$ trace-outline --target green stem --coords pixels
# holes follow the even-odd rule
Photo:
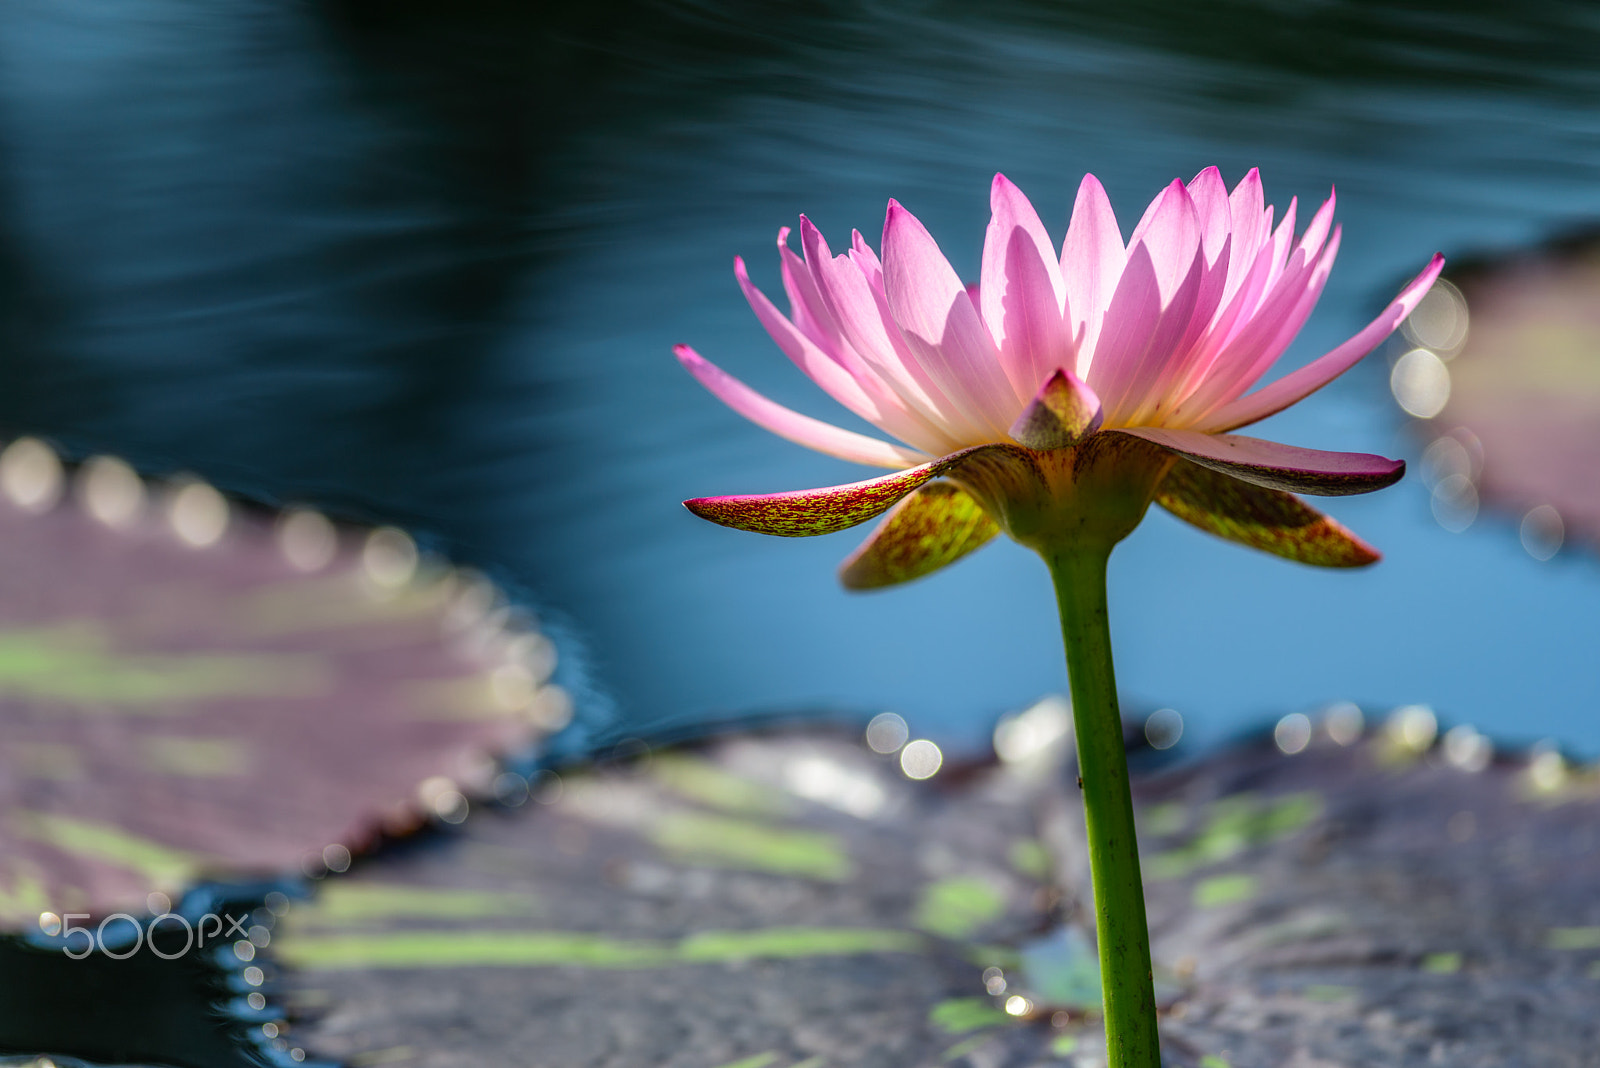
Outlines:
[[[1159,1068],[1160,1058],[1147,923],[1127,765],[1116,693],[1106,599],[1106,572],[1110,549],[1078,545],[1042,551],[1055,583],[1062,625],[1071,694],[1095,906],[1109,1068]]]

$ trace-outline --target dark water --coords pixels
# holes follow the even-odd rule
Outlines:
[[[1082,171],[1099,175],[1128,226],[1164,182],[1216,162],[1230,181],[1259,164],[1274,202],[1338,190],[1347,240],[1322,305],[1288,359],[1298,363],[1339,342],[1432,254],[1509,248],[1600,215],[1600,14],[1585,4],[1320,5],[1040,4],[790,4],[470,5],[263,2],[12,0],[0,16],[0,412],[5,431],[46,434],[74,454],[114,451],[150,472],[189,468],[236,492],[408,524],[459,559],[484,566],[570,625],[595,692],[586,723],[613,736],[710,716],[813,706],[900,710],[922,731],[971,740],[994,714],[1063,686],[1056,625],[1041,565],[1006,543],[912,589],[847,597],[831,578],[854,535],[798,542],[741,535],[696,522],[677,506],[683,496],[828,484],[866,473],[775,439],[722,408],[675,366],[668,346],[683,340],[775,396],[826,418],[840,414],[785,362],[746,309],[731,279],[731,256],[747,254],[759,283],[775,286],[773,233],[805,210],[830,234],[876,230],[890,195],[920,214],[963,272],[975,275],[991,173],[1001,169],[1028,191],[1057,235]],[[1600,749],[1600,678],[1587,663],[1600,573],[1581,553],[1534,562],[1504,520],[1452,535],[1433,524],[1424,487],[1416,481],[1332,508],[1389,555],[1361,574],[1319,573],[1236,550],[1154,514],[1115,561],[1113,602],[1121,681],[1132,698],[1179,708],[1202,741],[1272,714],[1348,697],[1378,709],[1417,700],[1499,735]],[[1375,361],[1262,429],[1298,444],[1416,456]]]
[[[297,1062],[286,1038],[273,1042],[284,1011],[276,996],[276,975],[251,976],[227,935],[238,927],[273,919],[262,905],[268,886],[236,886],[196,890],[177,909],[191,927],[167,919],[136,941],[129,920],[116,920],[104,927],[103,952],[83,954],[88,937],[81,926],[63,942],[0,937],[0,1063],[29,1063],[31,1053],[72,1054],[74,1062],[57,1061],[57,1068],[77,1068],[77,1057],[103,1064],[168,1064],[191,1068],[330,1068],[301,1056]]]
[[[1309,359],[1345,337],[1432,253],[1509,249],[1600,216],[1600,12],[1585,4],[1048,4],[847,3],[532,5],[178,0],[8,0],[0,20],[0,430],[47,435],[74,455],[112,451],[151,473],[190,469],[237,493],[409,525],[460,560],[483,566],[568,627],[567,653],[592,686],[574,745],[771,708],[898,709],[920,730],[955,742],[976,740],[994,715],[1064,686],[1055,619],[1041,565],[1004,543],[923,584],[878,596],[845,596],[831,576],[855,536],[792,542],[738,534],[694,521],[676,503],[686,496],[831,484],[864,472],[777,440],[729,413],[681,372],[667,350],[684,340],[773,396],[828,419],[839,416],[780,356],[738,297],[729,264],[743,252],[761,285],[775,286],[772,235],[805,210],[831,235],[876,230],[890,195],[919,213],[963,272],[975,276],[991,173],[1001,169],[1027,190],[1058,237],[1081,172],[1099,175],[1128,226],[1163,183],[1215,162],[1231,181],[1259,164],[1272,201],[1319,197],[1336,182],[1347,239],[1324,300],[1289,361]],[[1354,699],[1376,709],[1417,701],[1510,740],[1555,736],[1590,754],[1600,750],[1592,617],[1600,571],[1580,552],[1538,564],[1498,518],[1450,535],[1431,520],[1426,489],[1414,478],[1383,495],[1337,502],[1332,510],[1389,553],[1384,565],[1358,574],[1315,572],[1228,547],[1153,514],[1114,564],[1114,616],[1123,688],[1143,704],[1177,706],[1200,741],[1328,699]],[[1263,429],[1297,444],[1415,456],[1377,360]],[[207,1028],[171,1059],[208,1064]],[[111,1058],[111,1047],[86,1039],[75,1052]]]

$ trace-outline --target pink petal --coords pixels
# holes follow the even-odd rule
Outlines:
[[[1128,262],[1097,339],[1088,379],[1105,405],[1107,422],[1113,426],[1131,423],[1136,412],[1158,398],[1156,387],[1183,359],[1178,344],[1188,332],[1206,272],[1206,262],[1201,245],[1200,223],[1195,206],[1182,182],[1174,181],[1152,202],[1130,239]],[[1153,277],[1156,295],[1153,302],[1148,287]]]
[[[1053,369],[1072,363],[1071,343],[1063,323],[1065,288],[1050,240],[1029,200],[1011,183],[998,173],[993,180],[991,195],[992,216],[986,235],[977,300],[983,319],[1000,351],[1000,362],[1018,398],[1029,398]]]
[[[1371,351],[1409,315],[1442,271],[1444,258],[1436,253],[1430,262],[1372,322],[1356,335],[1324,356],[1254,392],[1224,405],[1205,418],[1205,427],[1213,432],[1226,431],[1254,423],[1288,407],[1321,388],[1347,370]]]
[[[1273,212],[1272,206],[1268,206],[1257,219],[1256,247],[1253,255],[1240,264],[1241,275],[1235,278],[1230,274],[1230,305],[1239,309],[1241,316],[1237,322],[1246,321],[1269,290],[1275,270],[1271,223]]]
[[[1205,375],[1179,408],[1183,421],[1197,424],[1206,422],[1206,413],[1249,389],[1290,344],[1313,309],[1330,272],[1339,247],[1337,234],[1316,263],[1305,262],[1305,252],[1297,248],[1274,290],[1215,357]]]
[[[1159,422],[1186,393],[1186,384],[1194,379],[1194,368],[1201,361],[1209,358],[1213,349],[1209,342],[1219,320],[1219,311],[1226,296],[1226,287],[1232,255],[1232,236],[1228,235],[1213,262],[1202,266],[1194,305],[1189,317],[1188,327],[1174,346],[1172,355],[1161,374],[1149,387],[1145,400],[1133,422]]]
[[[1142,245],[1133,249],[1105,312],[1085,379],[1103,400],[1122,397],[1131,367],[1142,355],[1161,320],[1161,294],[1148,248]],[[1112,414],[1120,414],[1120,409],[1108,404]]]
[[[928,456],[918,451],[853,432],[803,415],[770,400],[706,360],[687,345],[676,345],[673,352],[688,371],[706,388],[731,408],[751,421],[773,433],[804,446],[845,460],[880,467],[898,468],[925,462]]]
[[[749,281],[742,260],[736,259],[736,273],[741,286],[759,318],[797,366],[847,408],[896,437],[936,455],[957,447],[939,424],[895,387],[894,383],[863,359],[844,335],[810,265],[787,248],[785,227],[780,233],[779,244],[786,290],[796,311],[805,308],[804,322],[814,324],[808,330],[798,318],[795,323],[801,334],[800,343],[813,341],[823,357],[839,366],[854,381],[859,397],[840,384],[836,373],[824,367],[819,375],[811,370],[819,362],[810,353],[795,354],[796,341],[779,335],[788,324]],[[820,246],[821,260],[830,261],[825,243],[803,215],[802,228]]]
[[[1041,387],[1033,400],[1008,431],[1012,439],[1029,448],[1044,451],[1071,447],[1101,427],[1104,415],[1100,401],[1090,388],[1069,371],[1058,368]]]
[[[1293,197],[1279,225],[1272,232],[1266,247],[1270,249],[1272,267],[1264,291],[1271,292],[1289,261],[1293,243],[1298,201],[1297,197]]]
[[[998,439],[1013,419],[1020,404],[999,366],[998,351],[958,276],[923,225],[901,205],[891,199],[886,217],[883,244],[884,285],[889,308],[914,358],[940,388],[948,402],[986,432],[985,436]]]
[[[1252,168],[1236,186],[1229,197],[1232,236],[1231,263],[1226,293],[1229,298],[1236,292],[1254,263],[1260,250],[1264,234],[1269,232],[1270,223],[1264,226],[1264,196],[1258,169]]]
[[[863,272],[868,275],[869,281],[881,289],[882,285],[882,266],[876,254],[867,243],[859,230],[852,229],[852,258],[862,265]]]
[[[1317,258],[1327,237],[1336,201],[1332,195],[1320,208],[1285,266],[1276,261],[1283,242],[1292,237],[1293,202],[1285,221],[1266,250],[1259,255],[1239,294],[1213,324],[1212,336],[1186,368],[1182,382],[1173,390],[1183,399],[1178,409],[1186,421],[1249,388],[1291,343],[1314,306],[1332,266],[1339,242],[1336,230],[1333,245]],[[1270,208],[1263,219],[1270,224]]]
[[[1236,283],[1231,273],[1237,250],[1230,247],[1229,280],[1225,288],[1223,310],[1215,315],[1199,347],[1190,357],[1182,378],[1170,386],[1169,393],[1180,400],[1177,411],[1186,419],[1192,411],[1203,411],[1201,400],[1207,405],[1214,403],[1213,395],[1222,396],[1213,377],[1218,362],[1226,359],[1235,340],[1251,323],[1273,268],[1271,246],[1256,248],[1249,271]],[[1199,391],[1206,391],[1206,398],[1195,397]],[[1269,218],[1272,210],[1268,207],[1266,214]],[[1205,388],[1210,379],[1211,389]],[[1235,287],[1230,293],[1227,287]]]
[[[1237,357],[1237,379],[1218,397],[1222,403],[1230,400],[1252,387],[1270,368],[1295,339],[1320,298],[1341,244],[1342,229],[1335,228],[1331,239],[1310,271],[1302,273],[1290,284],[1287,274],[1280,285],[1299,291],[1293,303],[1276,324],[1276,330],[1270,328],[1276,316],[1263,312],[1262,325],[1270,327],[1252,341],[1241,334],[1236,345],[1240,351]],[[1219,358],[1219,364],[1228,357]]]
[[[1210,362],[1216,348],[1209,342],[1219,319],[1219,311],[1230,294],[1229,285],[1239,246],[1238,235],[1231,234],[1232,210],[1229,195],[1216,167],[1203,170],[1188,186],[1200,223],[1202,260],[1193,307],[1188,313],[1188,323],[1181,336],[1170,344],[1170,353],[1130,387],[1128,395],[1137,402],[1122,416],[1131,425],[1163,423],[1190,389],[1190,383],[1197,381],[1196,366]]]
[[[780,348],[803,373],[841,404],[863,418],[876,423],[883,407],[880,399],[871,395],[860,380],[842,365],[840,348],[825,352],[781,313],[751,281],[742,257],[735,257],[735,273],[737,282],[758,319]]]
[[[809,267],[788,245],[789,227],[782,227],[779,232],[777,244],[779,250],[783,285],[790,304],[790,319],[800,331],[837,360],[842,353],[848,351],[833,315],[822,298]]]
[[[1078,351],[1076,372],[1080,377],[1086,375],[1105,311],[1110,303],[1127,260],[1127,254],[1114,213],[1102,185],[1092,174],[1086,174],[1081,182],[1062,249],[1061,268],[1070,318],[1067,324]]]
[[[1152,427],[1131,427],[1109,432],[1134,435],[1183,455],[1192,462],[1242,480],[1273,489],[1327,496],[1357,494],[1380,489],[1401,479],[1405,466],[1403,461],[1393,461],[1371,454],[1328,452],[1297,447],[1243,436],[1210,434],[1197,431]]]
[[[1134,247],[1103,325],[1088,380],[1105,405],[1107,425],[1125,426],[1148,400],[1159,398],[1155,388],[1171,367],[1178,343],[1187,331],[1200,291],[1204,266],[1196,237],[1195,253],[1191,262],[1190,273],[1168,303],[1163,301],[1159,279],[1143,241]]]
[[[1228,191],[1217,167],[1213,166],[1202,170],[1188,185],[1188,192],[1195,206],[1200,226],[1202,247],[1208,264],[1215,263],[1230,235],[1231,217]]]
[[[1329,234],[1336,205],[1336,190],[1331,189],[1329,198],[1322,204],[1304,233],[1297,247],[1306,251],[1308,258],[1315,258]]]
[[[952,563],[990,541],[1000,530],[978,502],[953,482],[937,481],[928,483],[900,501],[839,569],[840,582],[850,590],[866,590],[896,585],[925,576]]]
[[[852,527],[879,515],[925,483],[952,470],[976,454],[987,451],[1015,449],[1005,445],[979,445],[903,471],[847,485],[770,494],[711,497],[684,501],[685,507],[698,516],[721,525],[769,535],[795,537],[827,534]]]
[[[1141,244],[1148,248],[1164,305],[1171,302],[1175,293],[1191,275],[1194,263],[1200,251],[1200,222],[1196,207],[1185,186],[1175,179],[1151,203],[1130,237],[1128,246],[1130,255]]]
[[[943,434],[952,443],[981,436],[979,430],[953,409],[940,390],[917,361],[889,312],[875,256],[868,260],[853,252],[850,257],[833,257],[821,233],[802,216],[802,239],[808,262],[818,283],[819,290],[844,335],[861,358],[922,422]]]
[[[1164,478],[1154,500],[1177,517],[1219,537],[1305,564],[1330,567],[1358,567],[1376,562],[1381,554],[1337,522],[1288,493],[1255,485],[1187,461],[1178,461]]]

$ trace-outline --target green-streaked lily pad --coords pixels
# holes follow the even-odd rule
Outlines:
[[[987,879],[971,876],[938,879],[925,887],[917,903],[914,919],[918,927],[944,937],[963,938],[972,936],[975,932],[1003,915],[1005,908],[1004,896]]]
[[[1431,727],[1407,763],[1388,758],[1395,736],[1420,713],[1402,710],[1392,726],[1357,740],[1347,705],[1313,729],[1308,745],[1287,755],[1268,736],[1136,783],[1146,836],[1144,862],[1158,982],[1167,974],[1187,987],[1180,1014],[1162,1024],[1173,1046],[1241,1068],[1297,1063],[1496,1066],[1512,1062],[1582,1065],[1594,1047],[1593,982],[1586,970],[1600,957],[1595,890],[1600,877],[1600,775],[1571,765],[1556,773],[1548,754],[1509,754],[1491,760],[1488,740],[1464,727],[1437,739]]]
[[[295,1035],[309,1054],[350,1063],[509,1063],[535,1047],[550,1062],[641,1068],[760,1064],[773,1068],[1056,1063],[1103,1055],[1077,787],[1069,764],[967,765],[959,781],[916,783],[858,742],[815,732],[722,738],[695,751],[658,754],[545,783],[538,805],[473,817],[457,834],[376,858],[289,910],[266,953],[300,1018]],[[1147,870],[1168,866],[1146,886],[1166,1063],[1182,1068],[1223,1060],[1239,1068],[1305,1063],[1424,1065],[1582,1064],[1593,1047],[1594,975],[1599,965],[1600,779],[1570,766],[1556,780],[1547,755],[1483,761],[1479,748],[1419,742],[1415,759],[1400,765],[1384,758],[1392,730],[1355,741],[1347,709],[1290,756],[1266,738],[1134,779]],[[849,865],[838,878],[767,862],[749,842],[763,834],[773,842],[820,842]],[[700,845],[726,823],[728,844],[719,852],[683,848],[661,830],[689,820]],[[683,788],[686,773],[718,785]]]
[[[173,897],[195,878],[341,869],[385,831],[403,832],[434,816],[457,820],[494,777],[493,753],[523,744],[568,713],[557,690],[540,690],[552,664],[548,639],[508,628],[488,584],[420,559],[409,538],[397,531],[339,528],[311,512],[270,513],[232,503],[201,482],[148,485],[122,463],[100,457],[69,473],[42,443],[22,439],[0,454],[0,928],[25,929],[67,912],[144,912],[153,890]]]
[[[482,1063],[514,1063],[518,1050],[539,1049],[542,1063],[635,1066],[938,1064],[956,1038],[978,1037],[999,1049],[1028,1047],[1028,1028],[984,992],[983,969],[1007,955],[988,947],[1022,940],[1039,924],[1038,883],[1011,865],[1014,843],[1039,843],[1033,814],[1005,796],[1018,785],[1003,771],[962,787],[954,805],[934,782],[916,782],[854,738],[804,734],[730,738],[561,777],[522,810],[473,818],[447,839],[374,861],[322,886],[314,899],[291,908],[270,945],[295,1006],[308,997],[329,1007],[296,1034],[311,1055],[348,1062],[386,1050],[409,1049],[417,1066],[449,1047]]]

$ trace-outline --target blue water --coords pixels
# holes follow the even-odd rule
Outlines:
[[[838,243],[853,225],[872,236],[892,195],[920,216],[964,274],[975,276],[994,170],[1021,184],[1058,238],[1081,173],[1098,174],[1128,227],[1163,183],[1217,163],[1230,182],[1258,164],[1274,203],[1339,191],[1344,248],[1320,307],[1287,361],[1304,362],[1352,334],[1431,253],[1512,249],[1600,216],[1600,13],[1585,4],[1321,5],[1000,5],[979,16],[954,3],[632,5],[619,13],[481,2],[446,16],[424,4],[10,0],[0,18],[0,401],[3,430],[47,435],[73,455],[113,451],[151,473],[191,469],[236,493],[408,525],[459,560],[484,567],[567,628],[566,654],[591,685],[579,726],[593,740],[764,710],[899,710],[919,733],[972,744],[997,714],[1065,686],[1053,608],[1041,564],[1006,542],[912,588],[847,596],[831,575],[858,535],[791,541],[738,534],[696,521],[677,505],[685,496],[827,485],[870,473],[774,439],[720,406],[675,365],[668,346],[682,340],[787,404],[846,422],[779,354],[745,307],[730,274],[736,252],[775,291],[774,232],[804,210]],[[1198,742],[1329,700],[1354,699],[1374,711],[1416,701],[1508,740],[1556,739],[1600,753],[1600,677],[1591,664],[1600,569],[1580,550],[1540,564],[1521,550],[1512,520],[1487,517],[1461,535],[1436,526],[1420,479],[1330,508],[1388,555],[1364,573],[1317,572],[1226,545],[1155,513],[1113,559],[1113,613],[1121,686],[1134,704],[1179,708]],[[1378,358],[1259,431],[1301,445],[1418,457]]]

